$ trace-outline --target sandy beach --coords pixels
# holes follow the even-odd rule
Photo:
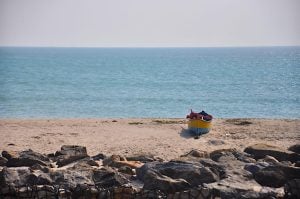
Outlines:
[[[60,149],[61,146],[69,144],[86,146],[89,154],[94,155],[101,153],[108,155],[115,154],[123,155],[150,154],[169,160],[186,153],[192,149],[198,149],[206,151],[210,151],[221,148],[236,148],[241,150],[250,145],[256,143],[266,143],[285,148],[300,142],[300,120],[284,119],[215,119],[213,122],[213,128],[208,134],[202,135],[199,139],[195,139],[186,131],[187,127],[186,120],[182,119],[48,119],[23,119],[2,119],[0,122],[0,131],[1,135],[0,144],[0,150],[10,150],[21,151],[29,148],[35,151],[43,153],[49,153]]]

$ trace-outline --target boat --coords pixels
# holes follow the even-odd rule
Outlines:
[[[188,130],[197,136],[208,133],[210,130],[212,126],[212,122],[211,121],[213,120],[208,121],[201,119],[189,119],[188,124]]]
[[[190,114],[185,117],[189,119],[188,124],[188,130],[197,136],[208,133],[210,130],[212,126],[212,119],[213,119],[212,115],[207,114],[204,110],[199,113],[194,112],[191,110]]]

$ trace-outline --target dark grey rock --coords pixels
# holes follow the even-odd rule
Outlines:
[[[295,198],[300,198],[300,179],[292,179],[294,180],[290,180],[284,185],[285,197],[286,198],[292,198],[290,199],[294,198],[297,199]]]
[[[27,178],[27,184],[30,185],[52,185],[52,183],[53,183],[51,178],[50,177],[49,173],[37,172],[39,171],[35,172],[34,172],[30,174]]]
[[[115,186],[119,186],[124,184],[128,182],[128,180],[123,176],[119,173],[115,171],[110,168],[102,168],[93,171],[93,180],[96,186],[100,187],[101,188],[110,188]]]
[[[155,182],[155,177],[157,177],[157,182],[163,182],[165,186],[164,189],[169,192],[175,190],[173,189],[178,187],[183,188],[188,186],[191,187],[200,185],[204,183],[209,183],[217,181],[220,178],[208,168],[205,167],[199,163],[193,162],[195,163],[185,162],[151,162],[144,164],[141,168],[137,168],[136,173],[137,171],[137,177],[144,182],[145,188],[156,187]],[[181,186],[173,185],[173,183],[183,185]],[[166,186],[169,185],[169,188]],[[165,181],[169,181],[168,183]],[[155,184],[148,184],[153,183]]]
[[[161,191],[172,193],[178,191],[185,190],[191,188],[191,185],[185,180],[181,178],[177,179],[174,179],[156,172],[155,172],[151,170],[147,171],[144,177],[144,186],[143,188],[147,190],[163,190]]]
[[[300,144],[296,144],[291,146],[287,149],[290,151],[294,152],[298,154],[300,154]]]
[[[226,178],[227,176],[226,167],[225,165],[214,161],[210,159],[203,158],[198,161],[204,166],[207,167],[212,171],[219,176],[220,179]]]
[[[87,153],[86,147],[82,146],[72,145],[63,145],[61,148],[61,150],[56,152],[55,155],[56,156],[66,155],[71,156],[88,156]]]
[[[289,180],[296,179],[300,179],[300,168],[296,167],[291,167],[283,165],[278,165],[274,166],[271,166],[264,168],[260,170],[254,174],[254,177],[257,182],[263,186],[274,187],[281,187],[285,185]]]
[[[38,164],[44,166],[48,165],[50,163],[48,157],[42,154],[35,152],[31,150],[26,150],[28,151],[23,151],[18,154],[17,156],[11,157],[8,160],[6,164],[6,166],[11,167],[33,166],[34,164]]]
[[[9,186],[18,187],[24,186],[28,184],[28,179],[31,173],[32,173],[29,168],[30,167],[13,167],[15,168],[4,167],[2,171],[0,173],[0,187],[5,187]]]
[[[254,174],[263,169],[269,166],[270,166],[270,164],[266,162],[259,162],[255,163],[249,163],[244,166],[244,169],[252,173],[253,174]]]
[[[61,170],[56,170],[52,172],[50,172],[50,176],[54,184],[63,187],[68,190],[72,190],[81,185],[87,185],[92,186],[94,185],[93,178],[93,172],[90,167],[81,165],[79,167],[78,165],[76,166]]]
[[[107,156],[102,153],[100,153],[96,155],[91,157],[93,160],[102,160],[106,158]]]
[[[300,158],[299,154],[294,153],[280,148],[275,146],[264,144],[256,144],[246,148],[244,151],[249,154],[254,155],[252,156],[256,159],[261,159],[268,155],[273,157],[277,159],[279,161],[288,161],[295,162],[298,160],[300,160]]]
[[[134,170],[127,166],[123,166],[119,168],[118,171],[125,174],[131,175],[135,175],[135,174]]]
[[[55,154],[57,162],[58,167],[61,167],[69,164],[75,161],[88,157],[86,147],[73,145],[65,145],[61,147],[61,150],[56,152]]]
[[[242,162],[248,163],[252,162],[256,162],[252,157],[251,155],[238,151],[235,149],[218,149],[220,150],[216,150],[210,153],[210,158],[215,161],[218,162],[228,162],[236,160],[238,160]]]
[[[41,166],[40,164],[35,164],[31,166],[30,169],[30,170],[34,171],[38,170],[44,172],[45,173],[49,173],[49,168],[45,166]]]
[[[2,151],[2,156],[6,158],[8,160],[12,158],[13,157],[19,156],[18,155],[18,153],[14,151]]]
[[[234,182],[226,180],[221,180],[223,181],[209,184],[205,184],[204,187],[208,189],[210,193],[213,197],[208,197],[211,198],[215,198],[230,199],[235,198],[244,199],[248,199],[277,198],[283,198],[284,193],[283,192],[283,188],[279,189],[272,188],[268,187],[263,187],[258,185],[254,182],[253,181],[239,182]]]

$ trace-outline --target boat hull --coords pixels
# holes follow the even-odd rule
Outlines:
[[[209,132],[211,128],[212,124],[211,125],[211,121],[207,121],[199,119],[190,119],[188,122],[188,127],[189,131],[198,136],[199,135],[205,134]]]

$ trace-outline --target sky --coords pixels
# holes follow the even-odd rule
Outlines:
[[[0,46],[45,46],[68,47],[205,47],[228,46],[279,46],[300,45],[300,0],[0,0]]]

